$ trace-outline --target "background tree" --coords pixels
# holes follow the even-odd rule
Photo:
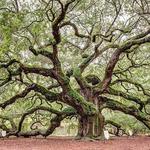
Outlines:
[[[106,120],[104,110],[108,109],[121,112],[132,116],[142,123],[150,130],[150,121],[148,109],[150,101],[149,84],[150,78],[149,73],[149,59],[150,55],[149,51],[150,45],[150,10],[149,12],[150,2],[147,0],[104,0],[102,1],[96,0],[33,0],[29,1],[25,0],[17,1],[19,0],[10,1],[2,0],[0,3],[0,52],[1,56],[0,69],[1,74],[0,85],[1,89],[0,106],[2,115],[0,116],[1,120],[0,128],[6,130],[8,136],[14,135],[19,136],[33,136],[40,135],[47,136],[53,133],[54,129],[59,127],[62,120],[69,117],[78,117],[78,131],[77,138],[83,138],[88,137],[93,138],[97,138],[101,137],[104,125],[108,123],[120,128],[120,126],[112,120]],[[25,122],[31,124],[30,128],[24,129]],[[11,117],[14,111],[16,116]],[[39,130],[39,124],[43,127]]]

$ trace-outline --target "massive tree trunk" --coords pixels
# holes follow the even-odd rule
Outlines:
[[[102,112],[99,112],[93,116],[89,116],[79,117],[79,122],[78,129],[77,138],[81,139],[82,138],[93,138],[91,139],[97,138],[101,138],[102,136],[104,124],[104,118],[102,114],[100,113]]]
[[[85,115],[79,116],[78,121],[79,119],[78,128],[77,139],[87,138],[94,139],[98,139],[102,137],[103,136],[102,132],[103,134],[104,122],[104,118],[101,112],[100,107],[101,103],[101,99],[98,99],[95,95],[94,97],[93,91],[89,88],[84,88],[86,89],[82,89],[82,91],[81,91],[83,96],[84,96],[87,101],[93,103],[95,106],[96,110],[94,115]]]

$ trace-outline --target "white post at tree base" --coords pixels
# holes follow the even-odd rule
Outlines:
[[[3,130],[1,132],[2,137],[6,137],[6,132],[7,131]]]
[[[108,130],[104,130],[104,137],[106,140],[110,139],[110,136]]]
[[[128,131],[129,135],[130,136],[134,135],[133,134],[132,130],[130,130]]]

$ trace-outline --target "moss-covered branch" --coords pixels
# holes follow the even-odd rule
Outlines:
[[[30,110],[26,112],[22,115],[20,120],[19,123],[17,130],[12,132],[13,131],[8,132],[7,135],[7,136],[11,136],[13,135],[18,136],[22,136],[27,137],[41,135],[45,137],[51,134],[56,128],[60,126],[61,121],[65,118],[69,116],[76,115],[76,111],[72,108],[69,107],[60,112],[61,111],[55,110],[57,109],[42,106],[38,106],[34,108],[33,108]],[[55,117],[50,120],[50,123],[47,129],[45,130],[38,130],[23,132],[21,132],[21,130],[23,123],[27,116],[32,114],[37,111],[40,110],[41,110],[49,112],[56,115]]]
[[[122,97],[127,100],[132,101],[140,105],[139,110],[141,111],[142,110],[144,106],[144,102],[140,101],[142,100],[140,99],[139,98],[128,94],[121,91],[110,88],[109,89],[109,94]]]
[[[116,65],[119,60],[120,55],[124,52],[132,47],[132,46],[139,45],[149,42],[150,42],[150,36],[144,36],[146,37],[142,37],[142,38],[129,41],[127,41],[121,45],[119,47],[112,55],[109,61],[105,70],[105,75],[103,79],[103,84],[101,92],[102,90],[102,92],[106,90],[108,87],[112,79],[113,71]]]
[[[32,90],[41,94],[44,96],[45,96],[46,100],[51,102],[56,101],[63,101],[62,96],[62,94],[60,93],[56,93],[52,92],[40,85],[36,84],[32,84],[28,86],[21,92],[22,93],[17,94],[8,100],[0,104],[1,109],[2,108],[6,108],[5,107],[14,103],[19,99],[22,98],[26,98],[24,97],[28,95],[27,94],[31,92]]]
[[[47,77],[55,78],[54,71],[53,69],[49,69],[37,67],[28,67],[24,65],[21,64],[19,69],[21,69],[19,70],[25,73],[26,74],[30,74],[28,73],[32,74],[36,74],[41,75]]]
[[[144,95],[149,96],[150,96],[150,92],[149,94],[145,89],[142,84],[136,82],[129,79],[118,79],[114,81],[110,84],[113,85],[114,85],[118,83],[128,83],[134,85],[138,90],[141,89]]]
[[[141,122],[149,129],[150,129],[150,120],[149,116],[148,116],[142,112],[134,106],[129,107],[119,102],[109,98],[103,97],[104,104],[104,108],[109,108],[113,110],[117,110],[129,115],[133,116],[134,117]]]
[[[105,123],[105,125],[109,124],[116,128],[118,130],[110,134],[113,134],[117,136],[119,136],[119,132],[121,131],[125,132],[124,128],[123,130],[121,126],[121,125],[111,120],[106,120]]]
[[[14,103],[15,103],[16,100],[20,98],[24,98],[33,88],[35,86],[31,85],[29,86],[19,94],[18,94],[14,96],[8,100],[0,104],[1,109],[2,108],[6,108],[5,107]]]

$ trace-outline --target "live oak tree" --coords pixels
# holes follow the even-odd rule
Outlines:
[[[0,55],[1,53],[0,70],[1,75],[0,84],[1,89],[0,104],[1,110],[0,121],[0,128],[7,131],[7,136],[15,135],[18,136],[32,136],[41,135],[45,137],[51,134],[61,123],[65,118],[77,116],[78,122],[78,129],[77,138],[101,138],[105,124],[111,124],[119,128],[121,127],[112,120],[106,120],[102,112],[105,108],[115,111],[119,111],[132,116],[148,128],[150,130],[150,115],[148,110],[150,102],[149,83],[150,64],[149,60],[150,54],[150,0],[82,0],[29,0],[1,0],[0,5]],[[22,130],[27,117],[37,113],[43,115],[49,119],[45,129],[33,129],[32,126],[37,123],[37,120],[33,120],[31,130],[27,131]],[[9,110],[20,108],[24,108],[19,115],[19,119],[14,120],[13,115],[6,115]]]

